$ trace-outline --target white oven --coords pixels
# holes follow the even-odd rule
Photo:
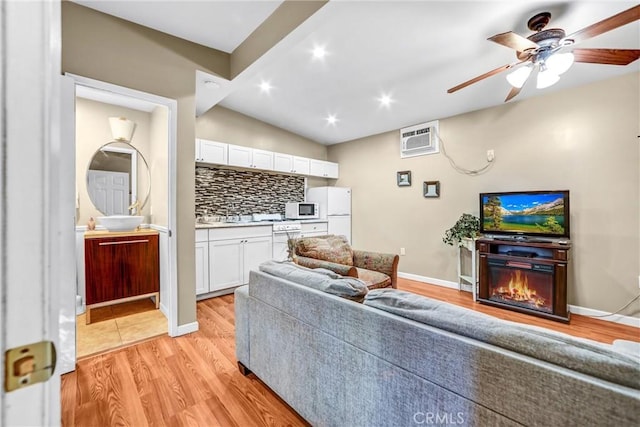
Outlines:
[[[292,238],[295,239],[300,237],[301,233],[301,226],[300,222],[290,221],[284,221],[284,222],[273,223],[273,244],[272,255],[274,260],[281,261],[287,260],[288,256],[288,239]]]

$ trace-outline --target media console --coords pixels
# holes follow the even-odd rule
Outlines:
[[[570,316],[567,303],[567,270],[571,245],[569,241],[546,241],[541,239],[479,238],[476,243],[479,254],[479,279],[478,302],[568,323]]]

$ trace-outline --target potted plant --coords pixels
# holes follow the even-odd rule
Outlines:
[[[446,231],[442,240],[445,243],[454,246],[464,246],[464,239],[472,239],[478,236],[480,227],[479,218],[473,215],[464,213],[457,221],[454,226],[447,230]]]

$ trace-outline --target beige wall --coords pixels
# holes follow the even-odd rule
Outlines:
[[[217,105],[196,119],[196,137],[243,146],[317,159],[326,160],[327,156],[327,147],[311,140],[226,108]],[[308,178],[308,187],[327,185],[327,180],[319,178]]]
[[[353,243],[358,248],[398,253],[405,246],[407,255],[400,258],[399,271],[456,282],[456,249],[442,243],[443,233],[465,212],[479,215],[478,193],[491,191],[565,189],[571,190],[571,256],[569,304],[613,312],[637,295],[640,264],[639,205],[640,184],[638,135],[640,121],[639,74],[632,73],[615,79],[440,120],[440,132],[448,153],[460,165],[471,170],[485,165],[486,149],[495,149],[496,160],[489,171],[479,176],[469,176],[456,172],[442,154],[403,159],[399,158],[399,132],[395,131],[328,147],[329,160],[339,162],[341,175],[336,185],[353,187]],[[435,199],[422,197],[422,183],[427,180],[440,180],[442,197]],[[396,171],[412,170],[412,187],[396,187]],[[623,314],[639,316],[640,308],[637,304]]]
[[[95,152],[106,143],[113,141],[108,119],[110,117],[125,117],[135,122],[136,126],[131,143],[147,160],[150,152],[150,114],[140,111],[80,98],[76,98],[76,185],[78,202],[76,215],[78,225],[86,225],[90,217],[94,218],[104,215],[95,208],[88,195],[86,174],[90,162]],[[143,198],[142,190],[148,187],[148,179],[143,162],[138,162],[138,179],[139,199]],[[149,209],[149,203],[142,210],[141,215],[145,215],[148,221]]]
[[[168,108],[161,106],[155,108],[150,117],[150,146],[148,159],[150,170],[152,184],[148,212],[150,216],[150,222],[153,224],[168,227],[168,219],[169,206],[168,205],[169,187],[168,164],[169,166],[168,149]]]
[[[62,5],[62,71],[71,73],[155,94],[176,100],[178,108],[177,119],[177,230],[174,230],[177,242],[178,312],[178,325],[184,325],[196,321],[195,291],[194,169],[195,107],[195,71],[199,70],[228,77],[229,73],[229,54],[192,43],[65,1]]]

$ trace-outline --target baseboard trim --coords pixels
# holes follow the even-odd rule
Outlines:
[[[599,316],[598,319],[611,322],[618,323],[633,327],[640,328],[640,318],[615,314],[603,311],[588,308],[574,305],[569,305],[569,311],[574,314],[588,316]],[[458,289],[458,284],[455,282],[408,273],[398,272],[398,277],[416,281],[454,289]],[[470,286],[463,285],[461,289],[471,291]]]
[[[569,305],[569,311],[573,314],[575,314],[598,318],[599,320],[603,320],[635,327],[640,329],[640,318],[630,317],[632,316],[626,316],[589,308],[573,305]]]
[[[440,286],[454,289],[458,290],[458,283],[452,281],[448,281],[440,279],[433,278],[409,273],[398,272],[398,277],[421,282]]]
[[[198,321],[182,325],[178,325],[177,329],[175,334],[170,334],[170,336],[174,337],[188,334],[199,330],[199,326]]]

